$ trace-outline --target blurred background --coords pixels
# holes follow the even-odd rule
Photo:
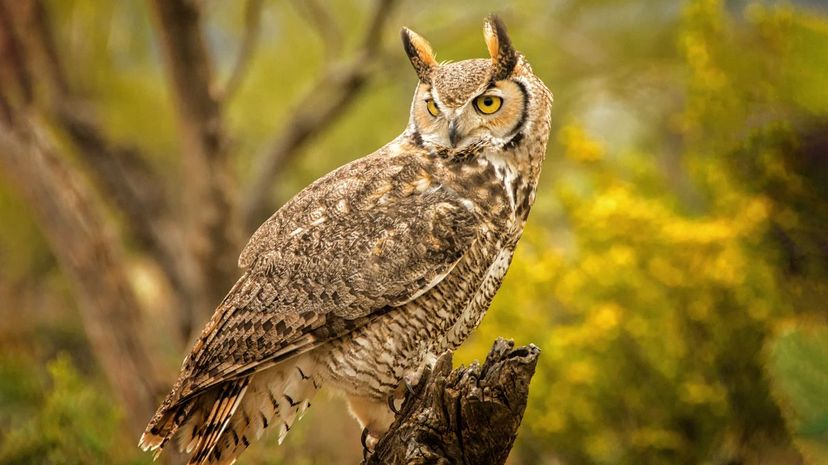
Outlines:
[[[526,414],[509,464],[828,464],[828,5],[822,0],[776,2],[737,0],[526,0],[512,1],[297,0],[195,1],[0,0],[0,464],[144,464],[152,459],[135,448],[140,431],[171,384],[194,336],[239,273],[234,263],[247,236],[274,210],[311,181],[343,163],[370,153],[403,131],[416,78],[399,44],[398,31],[404,24],[430,39],[441,61],[487,56],[481,32],[484,15],[500,12],[514,40],[555,95],[552,134],[538,198],[509,274],[487,317],[455,359],[463,364],[484,357],[497,335],[542,347]],[[359,463],[359,431],[340,400],[323,393],[281,447],[270,437],[241,456],[240,465]]]

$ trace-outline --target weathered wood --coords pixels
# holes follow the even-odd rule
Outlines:
[[[540,351],[536,346],[532,345],[515,348],[513,342],[498,338],[483,364],[474,363],[468,367],[460,367],[452,371],[452,356],[450,352],[441,356],[430,373],[426,373],[405,402],[395,421],[363,465],[426,464],[503,464],[511,449],[526,406],[530,381],[534,373]]]

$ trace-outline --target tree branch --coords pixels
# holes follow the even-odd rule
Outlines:
[[[322,75],[305,95],[294,107],[296,109],[289,123],[272,142],[269,149],[263,152],[254,162],[254,177],[244,195],[242,208],[245,225],[248,231],[255,229],[272,211],[272,205],[269,199],[275,180],[286,165],[312,137],[324,131],[347,109],[368,80],[372,66],[378,57],[381,33],[395,3],[395,0],[378,0],[360,49],[352,59],[343,65],[331,64],[323,71]]]
[[[458,368],[452,371],[452,359],[450,351],[439,358],[433,370],[423,376],[412,397],[407,399],[388,432],[380,441],[371,455],[364,461],[363,465],[443,464],[454,463],[503,465],[511,449],[526,407],[529,383],[534,373],[540,350],[533,345],[515,348],[513,342],[497,338],[483,366],[475,362],[471,366]]]
[[[226,83],[218,93],[218,100],[224,103],[230,100],[240,87],[246,73],[257,48],[260,35],[261,12],[263,0],[247,0],[245,7],[245,32],[233,67],[229,77]]]
[[[134,431],[140,431],[145,420],[154,410],[156,397],[162,386],[140,334],[138,303],[128,282],[119,249],[102,220],[93,198],[73,172],[34,131],[32,123],[18,120],[16,129],[6,126],[0,127],[0,164],[10,183],[16,185],[32,207],[37,221],[61,267],[75,290],[86,334],[100,365],[117,394],[130,409],[129,423]]]
[[[58,54],[47,11],[41,0],[29,0],[18,4],[25,5],[28,10],[28,23],[26,27],[32,32],[27,35],[27,39],[32,42],[30,48],[37,52],[39,59],[44,65],[40,67],[44,70],[45,81],[51,87],[51,91],[59,97],[68,93],[68,84]]]
[[[328,8],[322,5],[316,0],[294,0],[292,3],[309,24],[315,29],[323,44],[327,63],[332,62],[341,55],[343,40],[343,36],[341,31],[337,24],[328,12]]]
[[[186,344],[193,330],[196,312],[192,295],[195,291],[188,279],[190,272],[186,267],[188,261],[180,227],[173,220],[168,201],[168,190],[137,150],[131,147],[114,144],[103,136],[99,126],[84,113],[79,102],[70,106],[59,104],[56,111],[56,121],[69,137],[89,170],[97,187],[120,210],[121,216],[127,223],[129,230],[140,245],[153,256],[172,288],[175,301],[172,306],[180,310],[174,313],[177,319],[180,344]]]
[[[158,227],[153,220],[169,213],[169,206],[166,201],[166,188],[136,148],[117,145],[107,139],[97,122],[90,117],[89,104],[70,91],[56,48],[50,22],[41,0],[27,0],[31,10],[28,27],[31,33],[27,35],[29,45],[26,56],[40,56],[38,67],[54,94],[49,106],[59,127],[64,130],[79,150],[79,154],[93,174],[100,190],[105,193],[105,197],[113,199],[116,206],[125,211],[127,220],[133,222],[132,229],[139,241],[161,251],[169,230],[160,235],[155,231]]]
[[[154,11],[155,21],[175,103],[181,137],[184,172],[184,209],[187,221],[186,240],[193,257],[192,273],[196,300],[193,306],[201,311],[197,319],[205,321],[222,296],[222,290],[230,285],[236,273],[236,259],[240,248],[241,236],[233,195],[234,185],[226,151],[220,104],[212,91],[212,73],[210,60],[201,32],[199,2],[187,0],[150,0]]]
[[[41,0],[24,0],[13,3],[14,22],[20,39],[13,42],[16,56],[40,77],[38,90],[46,92],[45,98],[37,99],[53,118],[57,126],[66,134],[77,149],[77,154],[84,163],[102,197],[110,201],[121,212],[129,233],[155,257],[179,299],[174,306],[186,310],[177,312],[182,343],[187,342],[192,326],[188,300],[180,298],[187,287],[185,273],[180,264],[185,262],[180,257],[180,234],[169,220],[170,212],[165,186],[154,171],[135,148],[116,144],[106,138],[100,126],[89,116],[88,103],[74,95],[69,87],[57,49],[47,12]],[[15,117],[9,116],[9,122]]]
[[[14,106],[17,100],[17,105],[22,106],[30,104],[33,99],[33,89],[30,70],[23,57],[21,41],[15,28],[15,20],[13,16],[14,8],[20,7],[12,2],[0,0],[0,91],[4,96],[4,106],[9,107]],[[11,7],[7,4],[11,2]]]

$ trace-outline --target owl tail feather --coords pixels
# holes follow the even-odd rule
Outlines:
[[[319,380],[313,369],[313,365],[307,358],[301,357],[295,360],[283,363],[269,369],[261,371],[250,377],[250,382],[235,414],[217,438],[211,449],[199,458],[197,451],[189,464],[200,464],[221,465],[232,464],[239,455],[249,446],[252,441],[260,439],[266,431],[276,428],[280,445],[294,423],[304,414],[320,385]],[[186,453],[197,449],[194,445],[199,435],[189,431],[184,427],[180,439]]]
[[[220,387],[219,392],[205,420],[193,432],[193,437],[186,448],[193,453],[187,465],[212,463],[212,456],[217,455],[216,446],[222,434],[226,429],[237,409],[243,400],[252,376],[223,383]]]
[[[155,451],[154,458],[156,459],[166,445],[169,440],[190,417],[192,410],[198,412],[201,405],[206,401],[212,403],[215,399],[215,393],[211,392],[180,404],[174,404],[176,390],[174,389],[155,414],[139,441],[139,447],[145,451]]]

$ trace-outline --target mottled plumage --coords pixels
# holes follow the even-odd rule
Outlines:
[[[491,57],[438,65],[426,40],[403,28],[403,43],[420,80],[411,109],[411,119],[404,133],[376,152],[333,171],[304,189],[259,227],[238,259],[244,273],[222,302],[185,361],[178,379],[141,437],[142,448],[161,450],[174,435],[194,463],[230,463],[266,430],[276,430],[281,441],[322,384],[347,397],[353,415],[367,431],[370,444],[376,441],[393,419],[386,399],[401,394],[404,381],[412,382],[435,355],[458,346],[480,322],[506,272],[533,200],[548,137],[551,95],[522,56],[513,49],[501,22],[491,17],[483,28]]]

